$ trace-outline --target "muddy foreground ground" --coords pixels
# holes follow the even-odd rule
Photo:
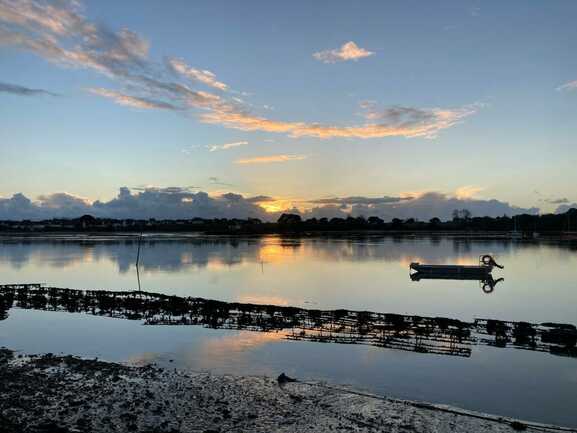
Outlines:
[[[280,387],[276,379],[261,377],[242,377],[167,370],[151,367],[132,367],[95,360],[84,360],[70,356],[20,356],[7,349],[0,349],[0,433],[141,432],[149,433],[222,432],[387,432],[458,432],[575,431],[568,429],[553,429],[482,414],[471,413],[450,408],[390,399],[322,384],[287,383]]]

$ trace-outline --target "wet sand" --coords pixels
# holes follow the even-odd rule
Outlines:
[[[162,369],[153,366],[137,367],[67,356],[23,356],[6,349],[0,349],[0,433],[141,432],[153,433],[218,432],[331,432],[335,431],[374,432],[506,432],[527,430],[534,431],[576,431],[569,429],[558,429],[442,406],[391,399],[347,388],[320,383],[291,382],[279,385],[277,378],[221,375]]]

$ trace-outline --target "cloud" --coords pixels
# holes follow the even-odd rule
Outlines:
[[[84,25],[84,20],[76,13],[78,6],[72,1],[61,1],[60,3],[63,7],[45,2],[34,1],[2,0],[0,3],[0,20],[13,23],[30,30],[40,27],[44,30],[61,35],[68,35],[81,29]]]
[[[390,197],[386,196],[382,197],[375,197],[351,196],[349,197],[345,197],[323,198],[319,199],[309,200],[307,202],[312,204],[333,205],[343,205],[347,206],[356,205],[375,205],[389,203],[397,203],[403,200],[409,199],[411,197],[400,198],[402,197]]]
[[[200,70],[187,66],[184,60],[172,58],[167,60],[167,63],[169,67],[174,73],[179,74],[193,81],[202,83],[209,86],[224,91],[229,87],[225,84],[216,80],[216,75],[208,70]]]
[[[454,197],[438,192],[426,192],[415,198],[401,201],[397,203],[386,203],[369,206],[360,204],[352,207],[351,212],[353,216],[363,215],[368,217],[375,215],[387,220],[398,218],[402,219],[415,218],[426,221],[434,217],[438,217],[443,220],[450,220],[454,209],[468,209],[473,216],[487,216],[494,217],[526,213],[535,214],[539,213],[539,208],[524,208],[513,206],[508,203],[493,199],[485,200],[479,199]]]
[[[468,199],[472,198],[478,194],[480,192],[484,190],[484,188],[482,187],[470,186],[463,186],[458,188],[455,192],[455,196],[459,199]]]
[[[144,186],[142,187],[134,187],[130,188],[131,191],[146,192],[151,192],[163,194],[182,194],[193,193],[199,188],[195,186],[179,187],[180,186],[166,187]]]
[[[344,210],[342,206],[328,205],[313,207],[312,209],[308,210],[303,213],[303,217],[307,219],[312,218],[325,218],[329,219],[334,218],[346,218],[352,215],[345,210]]]
[[[440,131],[454,126],[477,111],[479,104],[456,108],[425,108],[394,106],[378,110],[375,105],[366,108],[365,122],[357,125],[339,125],[271,119],[252,113],[251,106],[238,98],[191,88],[179,79],[184,79],[195,84],[199,83],[220,91],[228,90],[228,86],[218,80],[213,72],[191,67],[178,58],[170,58],[163,63],[149,59],[149,43],[139,35],[125,28],[115,31],[90,21],[83,16],[78,2],[74,0],[43,1],[39,0],[0,0],[0,45],[8,45],[32,52],[51,62],[65,67],[89,69],[113,79],[122,89],[90,89],[92,94],[108,98],[118,104],[143,109],[156,109],[178,111],[199,110],[199,121],[245,131],[260,131],[287,134],[294,137],[337,138],[433,137]],[[354,60],[374,54],[350,41],[340,48],[314,54],[321,61]]]
[[[41,206],[48,208],[86,208],[90,203],[87,199],[80,197],[67,193],[55,193],[47,195],[39,195],[38,200]]]
[[[220,107],[223,103],[222,99],[217,95],[203,91],[196,91],[191,89],[187,86],[182,84],[151,77],[144,75],[132,75],[129,79],[131,91],[147,95],[152,95],[158,98],[167,100],[174,104],[179,105],[181,109],[196,108],[207,109]]]
[[[573,91],[577,90],[577,80],[575,80],[566,83],[558,87],[557,88],[558,91]]]
[[[211,176],[210,178],[209,176],[209,181],[212,185],[216,185],[230,187],[235,186],[232,184],[224,182],[219,178],[215,176]]]
[[[353,41],[349,41],[341,46],[339,49],[334,49],[317,52],[313,54],[314,58],[324,63],[333,63],[353,60],[353,61],[374,55],[375,53],[359,47]]]
[[[551,204],[565,204],[569,203],[569,200],[566,198],[559,198],[555,199],[542,199],[541,201]]]
[[[369,114],[371,122],[355,126],[346,126],[326,125],[315,123],[278,121],[256,116],[248,112],[226,107],[218,108],[201,115],[201,120],[207,123],[220,124],[228,127],[245,131],[259,131],[281,133],[286,133],[294,137],[314,137],[323,139],[332,138],[359,138],[364,139],[396,136],[411,137],[434,137],[440,131],[451,127],[457,124],[465,118],[475,113],[478,108],[477,104],[455,109],[422,109],[402,107],[403,114],[399,112],[399,107],[385,109],[379,114]]]
[[[42,195],[34,201],[19,193],[9,198],[0,198],[0,220],[18,220],[27,219],[36,220],[52,218],[75,218],[87,214],[105,218],[169,219],[210,218],[258,218],[262,220],[275,220],[282,212],[299,213],[305,218],[325,218],[356,216],[377,216],[387,221],[397,218],[403,219],[414,218],[424,221],[437,217],[446,220],[452,219],[453,209],[468,209],[473,216],[487,216],[494,217],[526,213],[535,214],[539,213],[539,208],[522,208],[497,200],[461,199],[437,192],[428,192],[416,197],[368,197],[358,196],[314,199],[298,201],[315,206],[307,209],[295,209],[289,201],[265,195],[246,197],[240,194],[230,193],[210,197],[206,192],[194,191],[194,187],[156,187],[150,186],[130,189],[126,187],[120,188],[118,195],[111,200],[91,202],[84,198],[68,193],[58,193]],[[577,204],[573,203],[560,205],[556,212],[564,212]]]
[[[42,219],[59,216],[80,216],[86,213],[90,210],[90,203],[84,199],[67,193],[57,193],[39,196],[35,203],[21,193],[17,193],[10,198],[0,198],[0,219],[9,220]]]
[[[259,195],[259,196],[250,197],[246,199],[248,202],[253,203],[265,203],[272,202],[276,201],[276,199],[270,196],[263,195]]]
[[[146,98],[127,95],[119,92],[101,88],[89,88],[88,91],[93,94],[112,99],[118,104],[141,109],[156,109],[175,110],[179,110],[179,108],[169,103],[161,101]]]
[[[568,203],[566,204],[562,204],[557,207],[555,211],[556,214],[559,214],[564,213],[571,209],[577,209],[577,203]]]
[[[207,145],[206,148],[208,148],[210,152],[225,150],[228,150],[232,148],[238,147],[242,145],[246,145],[249,143],[246,141],[240,141],[236,142],[233,142],[224,144],[216,145]]]
[[[1,82],[0,83],[0,93],[5,93],[23,96],[30,96],[43,95],[58,96],[54,93],[50,92],[46,90],[40,89],[28,88],[23,86]]]
[[[75,218],[87,214],[105,218],[172,219],[187,219],[195,217],[208,218],[245,218],[250,217],[264,219],[270,218],[263,208],[256,204],[260,199],[253,198],[249,200],[238,194],[229,193],[214,197],[209,196],[206,192],[193,192],[189,187],[170,187],[166,188],[150,187],[131,189],[123,187],[114,199],[107,201],[96,201],[92,203],[82,198],[66,193],[58,193],[41,196],[34,202],[22,194],[15,194],[10,198],[0,198],[0,220],[16,220],[27,219],[36,220],[52,218]]]
[[[145,67],[149,45],[144,39],[126,28],[114,33],[103,26],[92,23],[79,14],[76,2],[68,1],[46,2],[31,0],[22,1],[0,0],[0,20],[8,24],[0,28],[0,44],[16,46],[33,52],[49,61],[71,67],[94,69],[111,77],[117,77],[128,74],[133,70]]]
[[[426,221],[434,217],[438,217],[442,220],[450,220],[454,209],[469,209],[473,216],[485,216],[496,217],[506,215],[510,216],[523,213],[534,214],[539,212],[539,208],[522,208],[497,200],[484,200],[468,198],[459,198],[442,193],[429,191],[430,192],[413,193],[409,196],[403,194],[396,197],[366,197],[360,196],[329,198],[324,198],[302,201],[304,203],[316,205],[308,209],[293,209],[289,212],[301,214],[303,218],[332,218],[337,217],[342,218],[364,216],[364,217],[377,216],[388,222],[396,218],[404,220],[410,218]]]
[[[239,159],[234,162],[237,164],[261,164],[276,163],[294,161],[303,160],[308,157],[305,155],[288,155],[282,154],[280,155],[275,155],[258,157]]]

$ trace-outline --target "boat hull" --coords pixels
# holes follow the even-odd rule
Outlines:
[[[411,269],[423,275],[439,275],[439,277],[444,276],[486,276],[492,272],[492,266],[476,266],[454,265],[423,265],[419,263],[411,263],[410,268]]]

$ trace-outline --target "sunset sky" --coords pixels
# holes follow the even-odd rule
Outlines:
[[[457,206],[470,207],[474,214],[530,211],[550,212],[577,201],[577,54],[577,2],[573,1],[299,1],[72,1],[0,0],[0,219],[20,216],[40,207],[52,215],[89,211],[97,199],[104,205],[123,197],[159,200],[169,196],[184,204],[214,199],[240,217],[250,206],[269,211],[325,209],[327,214],[349,212],[356,204],[358,213],[394,214],[390,206],[405,208],[402,214],[425,218]]]

